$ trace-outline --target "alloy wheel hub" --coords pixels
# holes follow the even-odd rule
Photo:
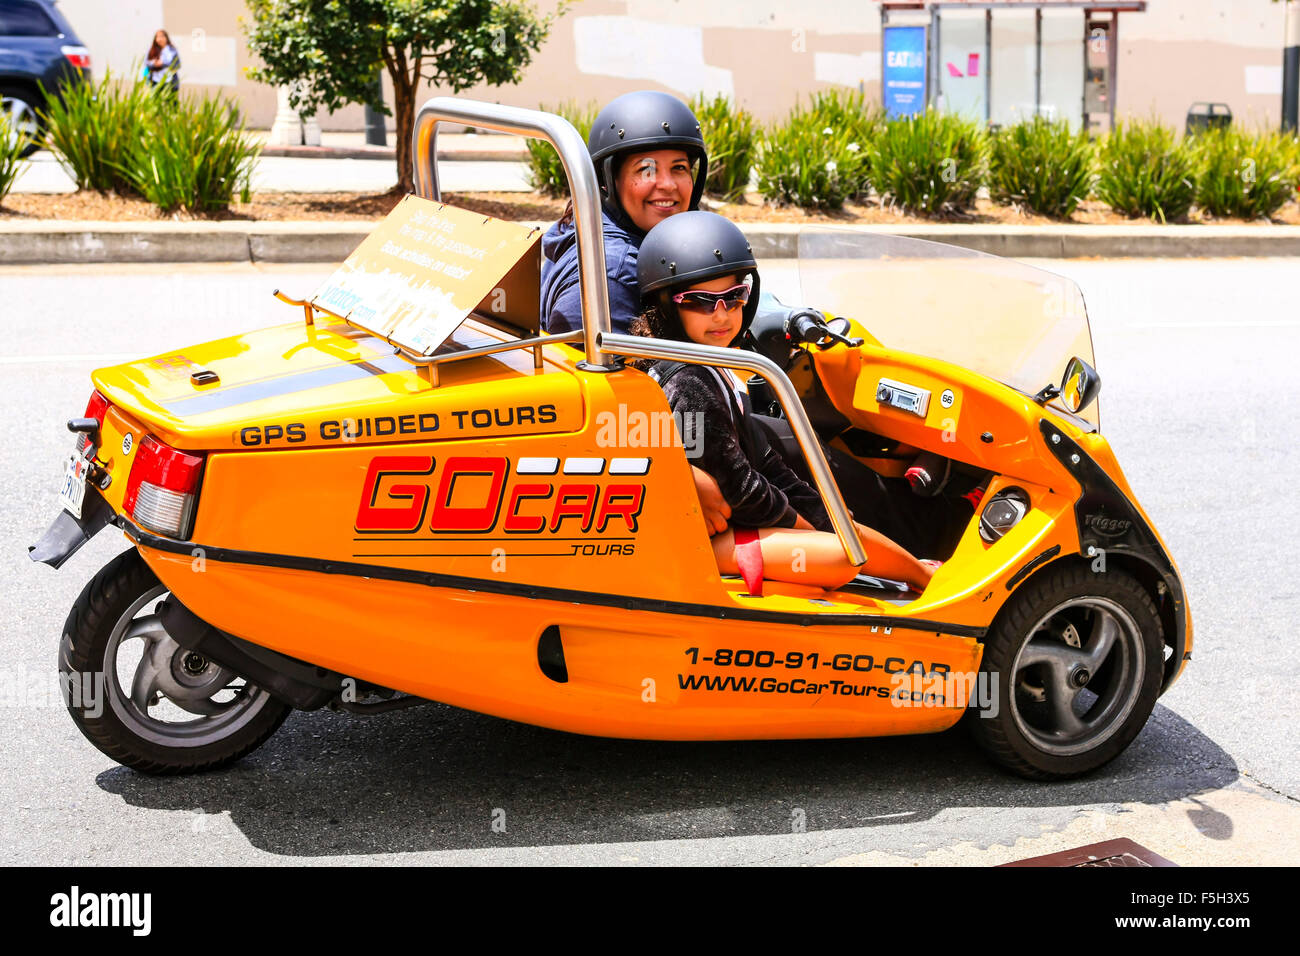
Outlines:
[[[1141,634],[1131,614],[1115,601],[1095,595],[1069,599],[1042,616],[1031,629],[1012,666],[1017,691],[1012,697],[1012,715],[1019,729],[1045,752],[1066,756],[1087,751],[1113,735],[1133,708],[1140,692],[1144,653]]]

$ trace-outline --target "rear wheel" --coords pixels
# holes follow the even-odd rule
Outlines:
[[[0,90],[0,114],[7,123],[5,147],[12,148],[16,139],[21,137],[29,141],[21,154],[24,158],[39,149],[42,132],[36,109],[37,101],[30,93],[22,89],[6,87]]]
[[[60,670],[70,715],[90,742],[118,762],[147,773],[164,774],[215,769],[240,758],[271,737],[293,708],[211,660],[178,645],[162,625],[156,606],[168,593],[134,548],[113,559],[87,584],[68,616],[60,649]]]
[[[1136,579],[1120,571],[1093,573],[1084,565],[1065,564],[1049,569],[1018,592],[987,634],[981,672],[989,675],[988,687],[998,703],[995,715],[973,710],[969,718],[976,739],[993,759],[1014,772],[1033,779],[1062,779],[1086,773],[1113,759],[1133,741],[1149,718],[1159,693],[1163,661],[1163,644],[1157,611],[1147,591]]]

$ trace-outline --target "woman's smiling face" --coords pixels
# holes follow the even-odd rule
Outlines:
[[[680,149],[665,149],[632,154],[623,161],[616,176],[616,189],[621,205],[635,225],[646,233],[662,220],[688,209],[693,187],[690,157]]]

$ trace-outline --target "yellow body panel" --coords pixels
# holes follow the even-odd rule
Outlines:
[[[114,402],[135,409],[167,444],[179,449],[290,448],[379,443],[387,439],[479,437],[578,430],[584,417],[580,390],[566,363],[557,363],[554,348],[547,348],[540,368],[533,368],[532,352],[518,351],[445,365],[440,388],[431,388],[383,341],[340,324],[320,321],[310,328],[299,322],[199,345],[95,372],[94,385]],[[509,337],[477,322],[457,331],[455,340],[466,348],[506,341]],[[218,383],[195,386],[190,376],[201,369],[217,373]]]
[[[979,467],[1044,485],[1072,482],[1065,469],[1045,453],[1037,424],[1045,410],[1012,389],[951,364],[867,343],[857,350],[841,346],[814,354],[818,371],[832,401],[842,413],[877,434]],[[875,399],[881,378],[903,382],[932,392],[925,417],[883,405]],[[946,389],[954,396],[951,406],[945,407],[941,398]]]
[[[572,732],[652,739],[722,739],[863,736],[938,731],[957,721],[971,691],[949,676],[975,673],[982,648],[975,640],[869,625],[831,628],[760,623],[500,595],[373,579],[350,586],[343,576],[213,562],[197,573],[195,558],[141,548],[156,573],[196,614],[222,629],[283,652],[385,686],[481,712]],[[568,682],[556,683],[539,668],[537,642],[544,629],[556,625],[562,634]],[[716,658],[721,648],[749,664],[720,666],[704,658]]]
[[[379,340],[339,325],[295,323],[95,372],[94,381],[113,406],[102,429],[109,504],[120,514],[131,460],[111,455],[128,431],[208,456],[190,542],[139,536],[143,557],[184,605],[218,629],[305,661],[390,688],[491,714],[575,732],[644,738],[697,739],[879,735],[942,730],[961,717],[983,649],[979,639],[1020,582],[1019,571],[1054,547],[1060,559],[1079,554],[1074,507],[1081,486],[1047,450],[1039,425],[1045,417],[1082,446],[1132,499],[1106,441],[1004,386],[952,365],[868,344],[814,352],[816,371],[836,407],[860,428],[995,472],[988,494],[1014,483],[1031,497],[1030,514],[993,545],[982,541],[973,522],[922,598],[895,601],[770,581],[759,598],[718,573],[683,449],[659,387],[640,371],[586,372],[575,349],[548,345],[538,366],[529,349],[449,363],[433,388]],[[929,389],[933,399],[924,417],[880,405],[875,396],[881,376]],[[544,670],[538,644],[557,626],[563,638],[565,681]],[[461,348],[501,340],[503,334],[472,322],[458,333]],[[196,385],[189,376],[201,368],[217,373],[215,385]]]

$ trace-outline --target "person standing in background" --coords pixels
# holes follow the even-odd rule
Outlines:
[[[175,93],[179,88],[179,77],[180,57],[167,32],[161,29],[156,32],[145,61],[145,70],[151,84],[156,87],[164,80],[168,82]]]

